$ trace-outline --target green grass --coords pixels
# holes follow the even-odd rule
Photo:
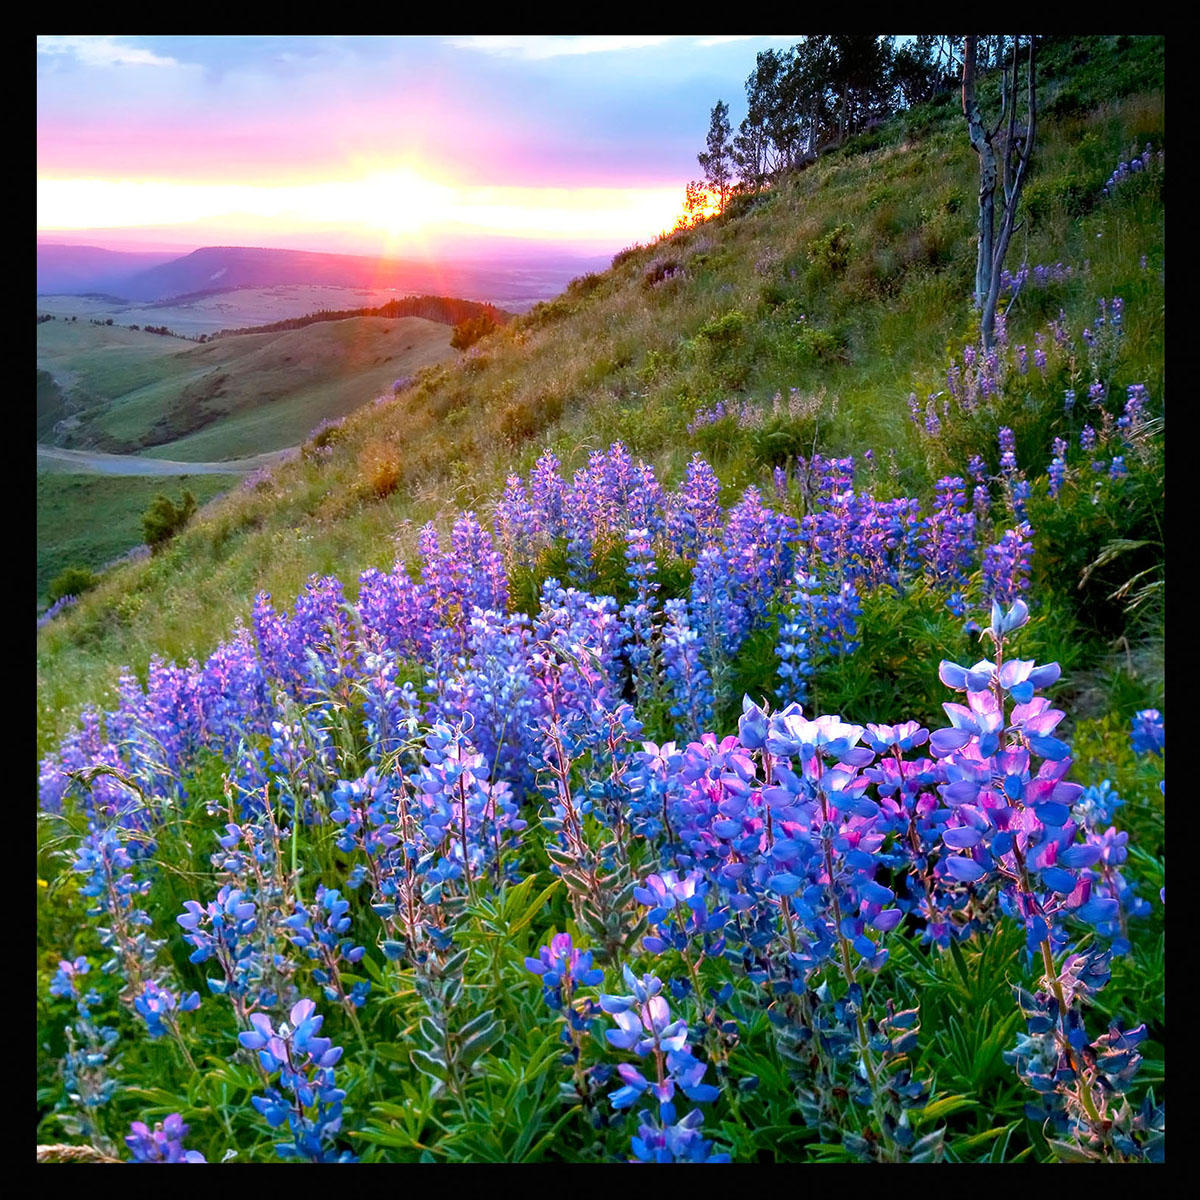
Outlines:
[[[697,445],[685,432],[693,413],[720,400],[767,399],[793,388],[815,399],[813,425],[822,452],[894,454],[881,485],[893,493],[928,495],[935,477],[908,418],[907,395],[941,391],[947,358],[971,338],[977,162],[951,98],[901,116],[875,133],[870,150],[833,154],[766,194],[700,226],[619,255],[612,270],[575,281],[563,294],[486,338],[461,358],[423,370],[418,385],[399,399],[350,416],[328,460],[283,465],[258,491],[240,490],[214,503],[160,560],[121,568],[39,639],[39,738],[43,748],[72,723],[84,702],[109,703],[122,663],[142,673],[152,653],[181,658],[208,653],[249,611],[258,589],[288,607],[310,573],[336,573],[352,595],[361,570],[415,554],[416,531],[429,519],[444,525],[461,509],[486,517],[509,472],[527,472],[543,449],[550,446],[570,471],[586,463],[587,453],[620,438],[668,483],[678,482]],[[1051,94],[1076,46],[1085,46],[1091,71],[1107,62],[1114,85],[1095,105],[1040,119],[1033,181],[1041,190],[1010,252],[1010,263],[1089,263],[1087,275],[1055,291],[1026,290],[1009,320],[1011,339],[1026,341],[1062,306],[1075,332],[1093,319],[1096,294],[1126,299],[1126,359],[1161,398],[1163,349],[1163,226],[1160,200],[1136,186],[1101,204],[1098,189],[1118,161],[1147,140],[1164,144],[1159,38],[1137,41],[1133,51],[1101,37],[1048,47],[1040,77]],[[734,437],[710,455],[730,502],[748,483],[769,487],[769,464],[751,437]],[[393,463],[398,486],[381,500],[369,483],[380,457]],[[298,349],[326,326],[294,331]],[[654,284],[667,258],[683,270]]]
[[[138,452],[185,461],[221,461],[297,444],[321,419],[342,417],[389,389],[394,379],[455,355],[447,326],[415,317],[397,319],[353,318],[280,333],[240,335],[201,345],[117,327],[55,321],[38,325],[38,365],[51,379],[39,379],[39,437],[67,407],[75,412],[79,423],[66,444],[120,453]]]
[[[184,488],[191,490],[202,504],[238,483],[237,476],[218,475],[139,477],[57,473],[39,473],[37,477],[37,591],[39,608],[45,603],[48,585],[61,570],[74,565],[98,569],[142,542],[141,516],[158,491],[177,499]]]

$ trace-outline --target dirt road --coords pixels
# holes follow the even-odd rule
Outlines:
[[[64,473],[95,473],[116,475],[158,476],[216,474],[247,474],[259,468],[276,464],[295,454],[295,448],[269,452],[248,458],[218,462],[184,462],[127,455],[120,455],[60,448],[38,443],[37,448],[37,470]]]

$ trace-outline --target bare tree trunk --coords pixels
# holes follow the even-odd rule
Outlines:
[[[1016,120],[1019,37],[1013,40],[1010,78],[1008,65],[1003,64],[1001,111],[995,127],[989,132],[985,125],[975,92],[976,76],[977,35],[969,35],[964,39],[962,103],[972,145],[980,159],[979,216],[979,241],[974,298],[975,306],[981,309],[981,332],[985,348],[991,349],[994,339],[994,324],[1003,264],[1011,239],[1017,228],[1016,213],[1029,166],[1036,132],[1036,84],[1034,54],[1035,38],[1030,38],[1027,69],[1027,121],[1024,130],[1018,130]],[[999,233],[995,232],[995,192],[997,181],[997,167],[994,140],[1008,116],[1003,142],[1003,205]]]
[[[990,273],[994,225],[994,195],[996,180],[995,156],[990,136],[984,124],[975,91],[978,35],[967,35],[964,40],[962,98],[963,113],[967,121],[971,144],[979,156],[980,167],[978,232],[979,236],[974,296],[975,307],[982,307],[990,288]]]
[[[1016,94],[1019,39],[1014,38],[1012,57],[1011,101],[1009,105],[1009,117],[1004,147],[1003,179],[1004,209],[1000,228],[993,250],[993,270],[987,295],[984,303],[981,323],[989,332],[993,329],[996,307],[998,302],[1001,270],[1011,239],[1017,228],[1016,211],[1027,173],[1036,131],[1036,115],[1034,39],[1031,35],[1027,66],[1027,125],[1020,140],[1016,124]]]

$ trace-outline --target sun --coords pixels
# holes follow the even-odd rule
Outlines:
[[[447,212],[458,202],[456,189],[432,180],[414,169],[404,167],[371,173],[345,186],[345,205],[341,213],[342,219],[383,233],[392,238],[419,233],[444,220]]]

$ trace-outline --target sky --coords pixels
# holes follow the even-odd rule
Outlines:
[[[134,250],[241,244],[399,256],[456,246],[552,244],[566,251],[607,253],[657,236],[675,222],[688,180],[701,177],[696,155],[704,149],[712,105],[726,100],[734,129],[744,114],[744,83],[760,50],[793,46],[799,36],[697,36],[161,37],[56,35],[37,37],[38,239]]]

